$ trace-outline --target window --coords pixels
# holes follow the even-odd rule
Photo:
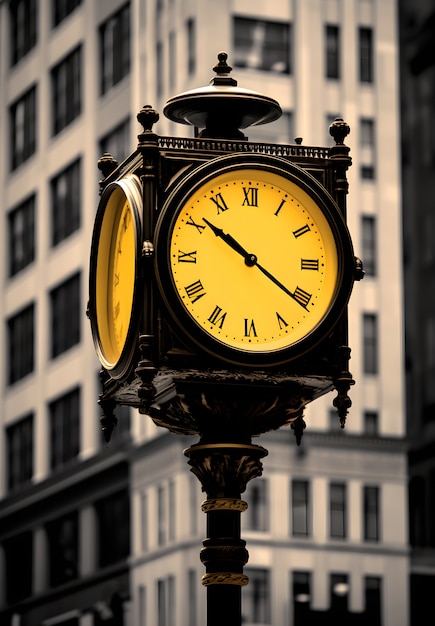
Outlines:
[[[10,107],[11,158],[11,170],[14,170],[36,152],[36,86],[33,86]]]
[[[382,582],[381,578],[373,576],[367,576],[364,578],[365,598],[365,617],[368,623],[372,626],[381,626],[382,622],[381,611],[381,600]]]
[[[242,520],[245,524],[245,528],[249,530],[261,531],[265,531],[269,529],[269,518],[268,513],[269,509],[268,504],[268,483],[266,479],[258,479],[250,482],[246,491],[246,498],[248,506],[247,510],[242,514]]]
[[[29,414],[7,428],[6,432],[7,448],[8,490],[12,490],[30,482],[33,475],[33,414]]]
[[[187,36],[187,69],[188,75],[193,75],[195,71],[196,67],[196,37],[195,20],[192,18],[188,19],[186,24]]]
[[[8,383],[12,384],[16,382],[32,372],[34,368],[34,304],[32,303],[8,320],[7,324],[8,328]]]
[[[364,428],[364,433],[368,435],[377,436],[379,433],[379,419],[377,411],[365,411],[363,416]]]
[[[130,120],[128,119],[117,126],[101,139],[100,144],[100,154],[109,153],[119,162],[123,161],[129,154],[130,150]]]
[[[197,612],[197,592],[199,584],[197,575],[196,570],[192,569],[188,569],[188,591],[189,595],[188,614],[188,622],[189,626],[197,626],[197,620],[196,616]]]
[[[364,271],[367,276],[375,276],[377,271],[377,254],[376,221],[375,217],[369,216],[362,216],[362,251]]]
[[[374,314],[363,314],[363,369],[365,374],[378,374],[378,339],[377,316]]]
[[[80,217],[81,173],[80,160],[77,160],[58,175],[51,180],[51,245],[54,246],[68,237],[80,227]]]
[[[157,530],[158,536],[157,538],[159,547],[166,544],[167,540],[167,511],[166,494],[166,490],[164,486],[159,486],[157,494],[158,518],[158,526]]]
[[[38,19],[37,10],[37,0],[12,0],[9,5],[10,9],[10,22],[11,28],[10,32],[11,50],[11,66],[13,66],[21,59],[36,45],[37,39],[37,23]]]
[[[58,398],[49,404],[50,424],[51,469],[62,468],[67,463],[76,459],[80,450],[80,389],[76,388]]]
[[[235,17],[233,24],[234,65],[236,66],[287,74],[291,72],[290,62],[291,56],[291,46],[290,42],[291,32],[291,24],[283,22],[269,22],[241,17]]]
[[[51,587],[56,587],[66,583],[77,578],[79,570],[78,561],[79,547],[78,532],[78,517],[77,512],[73,512],[47,524],[47,534],[49,554],[49,579]]]
[[[340,36],[339,27],[335,25],[326,25],[325,30],[325,44],[326,48],[325,53],[325,76],[329,79],[340,79]]]
[[[349,588],[348,577],[346,574],[336,573],[330,574],[330,607],[329,618],[330,623],[334,622],[330,620],[339,619],[341,624],[343,619],[348,613],[348,604]]]
[[[13,276],[34,261],[35,257],[35,195],[32,195],[21,203],[9,213],[8,220],[9,246],[9,276]]]
[[[68,16],[77,7],[81,4],[81,0],[53,0],[52,5],[52,16],[53,26],[56,26]]]
[[[364,521],[364,540],[378,542],[380,537],[379,526],[379,488],[376,486],[364,486],[363,491]]]
[[[271,624],[271,613],[270,598],[271,594],[270,583],[270,573],[268,569],[246,568],[245,572],[249,578],[249,584],[242,588],[242,608],[243,612],[242,619],[242,623],[257,624]]]
[[[359,77],[361,82],[372,83],[374,79],[373,72],[373,32],[371,28],[367,27],[359,27]]]
[[[371,180],[375,178],[375,124],[373,119],[369,118],[362,118],[360,121],[360,146],[361,178]]]
[[[14,604],[23,600],[31,595],[32,591],[33,557],[33,536],[30,530],[6,540],[3,545],[5,558],[5,580],[6,602],[9,604]]]
[[[130,518],[128,489],[125,489],[100,500],[96,504],[98,535],[98,563],[99,567],[105,567],[119,561],[127,559],[130,549]]]
[[[175,580],[173,576],[169,576],[165,579],[161,579],[157,581],[157,608],[158,612],[157,621],[157,626],[175,626]]]
[[[81,114],[81,47],[79,46],[52,69],[51,75],[52,85],[53,126],[52,131],[53,135],[57,134],[72,122],[76,118]]]
[[[101,96],[123,79],[130,72],[130,9],[129,4],[127,4],[123,7],[100,26],[100,56],[101,80],[100,84]]]
[[[310,534],[309,513],[309,485],[308,481],[302,480],[292,480],[292,532],[293,536],[307,536]]]
[[[50,292],[51,318],[51,357],[54,358],[61,354],[76,344],[80,341],[80,325],[81,317],[80,294],[80,274],[76,274]]]
[[[148,498],[146,493],[142,493],[140,499],[141,521],[141,526],[140,524],[141,532],[141,548],[142,552],[146,552],[148,549]]]
[[[330,499],[330,538],[346,538],[346,488],[344,484],[335,483],[331,483],[329,491]]]
[[[293,602],[294,618],[293,622],[294,626],[302,626],[307,623],[307,621],[310,617],[311,591],[311,574],[308,572],[304,572],[294,571],[292,578],[293,594],[292,592]]]

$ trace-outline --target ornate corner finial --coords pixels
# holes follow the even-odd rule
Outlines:
[[[306,427],[306,424],[301,413],[298,418],[294,420],[291,424],[291,427],[294,433],[295,439],[296,437],[296,442],[298,446],[301,444],[303,433]]]
[[[329,132],[335,141],[336,145],[341,145],[344,143],[344,139],[349,135],[350,131],[350,127],[341,117],[337,117],[331,124],[329,127]]]
[[[153,132],[152,129],[153,125],[159,120],[159,113],[149,105],[144,105],[138,113],[137,115],[137,119],[143,128],[144,133],[149,133]]]
[[[97,163],[98,168],[102,173],[104,178],[106,178],[115,170],[118,165],[118,161],[109,153],[104,153],[100,158]]]
[[[294,140],[297,145],[301,145],[303,140],[303,138],[298,136],[297,138],[296,136]]]

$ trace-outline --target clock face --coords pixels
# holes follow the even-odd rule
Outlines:
[[[240,165],[227,168],[194,186],[173,215],[166,234],[169,244],[165,265],[175,297],[168,301],[174,316],[194,340],[205,337],[204,346],[234,362],[258,364],[286,360],[294,353],[303,353],[303,343],[317,331],[333,309],[341,279],[342,254],[337,241],[337,232],[319,198],[307,191],[291,177],[275,167]]]
[[[123,373],[123,358],[130,348],[129,339],[133,317],[137,284],[138,220],[137,203],[140,197],[137,181],[132,178],[120,183],[115,183],[106,189],[101,201],[97,222],[96,261],[93,273],[95,278],[90,287],[95,296],[96,338],[97,350],[102,364],[115,378],[120,367]]]

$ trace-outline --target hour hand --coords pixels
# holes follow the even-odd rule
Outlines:
[[[208,225],[217,237],[219,237],[226,243],[235,251],[239,254],[244,258],[245,262],[248,266],[252,266],[256,264],[257,260],[256,256],[246,251],[230,234],[224,233],[223,229],[217,227],[203,217],[203,221]]]

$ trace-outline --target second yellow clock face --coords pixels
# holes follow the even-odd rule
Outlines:
[[[195,325],[216,341],[233,350],[245,353],[275,352],[291,347],[310,335],[324,319],[333,303],[339,279],[339,258],[334,233],[320,206],[297,184],[285,176],[270,171],[253,168],[234,168],[220,174],[196,188],[174,218],[170,231],[169,254],[169,272],[181,305]]]
[[[134,292],[136,259],[135,232],[132,211],[128,200],[121,189],[117,187],[108,202],[102,225],[98,252],[97,273],[97,317],[102,351],[108,368],[117,363],[125,346],[131,318]]]

